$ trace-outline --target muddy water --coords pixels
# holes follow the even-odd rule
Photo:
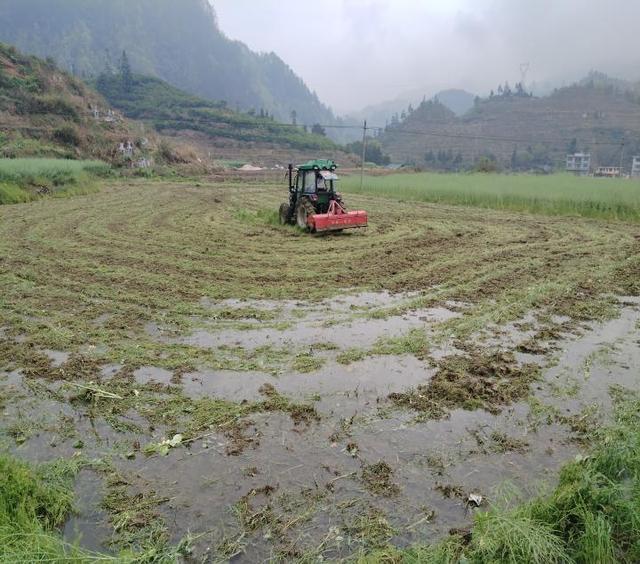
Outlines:
[[[259,372],[199,371],[181,376],[183,389],[190,397],[218,397],[236,401],[260,399],[259,388],[267,382],[292,399],[313,401],[321,421],[297,425],[284,413],[255,414],[245,432],[245,448],[238,456],[227,455],[231,439],[219,433],[206,436],[187,447],[172,449],[168,455],[128,460],[122,455],[113,457],[116,467],[171,500],[161,507],[175,542],[188,533],[202,533],[196,544],[196,556],[216,560],[216,549],[223,540],[237,540],[243,549],[235,561],[265,560],[279,549],[306,551],[322,544],[325,558],[346,556],[358,548],[354,522],[373,508],[380,511],[395,530],[394,543],[429,542],[446,535],[451,528],[468,526],[474,510],[467,502],[469,494],[478,494],[491,503],[500,499],[499,488],[509,482],[526,497],[554,484],[559,466],[580,451],[570,426],[556,416],[548,420],[523,401],[495,416],[483,411],[455,410],[444,420],[416,422],[415,413],[393,409],[386,396],[428,382],[435,372],[430,363],[405,355],[368,357],[345,367],[331,360],[319,370],[308,374],[286,372],[276,376]],[[556,344],[558,350],[546,356],[520,355],[521,360],[543,365],[542,379],[532,387],[535,398],[556,415],[605,418],[610,410],[609,386],[616,384],[640,390],[636,367],[640,365],[640,345],[638,340],[639,300],[626,300],[618,319],[588,327]],[[353,312],[366,313],[382,307],[401,305],[413,297],[351,297],[345,303],[313,305],[273,302],[232,302],[209,304],[213,309],[222,307],[253,308],[275,311],[296,326],[281,330],[260,328],[227,332],[213,319],[202,341],[190,341],[202,347],[215,347],[238,338],[244,347],[258,346],[266,337],[285,346],[293,336],[296,343],[333,342],[342,349],[354,346],[353,336],[363,347],[374,343],[381,336],[399,336],[416,327],[431,331],[438,323],[456,314],[455,309],[413,311],[390,319],[354,319]],[[94,475],[82,475],[77,486],[81,512],[65,529],[69,539],[81,532],[84,544],[95,549],[107,536]],[[118,434],[99,423],[77,419],[76,424],[86,443],[85,454],[92,457],[123,450],[116,445],[135,439],[143,443],[162,438],[163,429],[156,429],[152,436]],[[274,494],[251,497],[253,512],[269,503],[280,520],[253,532],[243,530],[231,507],[250,492],[265,486],[274,487]],[[21,456],[40,460],[73,453],[72,439],[51,441],[52,433],[43,433],[17,448]],[[398,493],[390,497],[369,492],[362,478],[362,467],[382,460],[389,464]],[[536,332],[534,315],[492,333],[482,342],[510,349]],[[139,382],[169,383],[172,373],[152,367],[141,367],[134,375]],[[0,375],[0,386],[22,386],[19,373]],[[71,407],[47,402],[46,408],[74,415]],[[120,367],[103,368],[103,378],[110,378]],[[450,348],[433,352],[436,357],[457,352]],[[506,450],[499,436],[512,440]],[[328,315],[334,324],[324,327]],[[275,538],[284,528],[284,539]],[[194,339],[194,333],[178,339]]]
[[[453,411],[447,420],[416,423],[412,414],[390,410],[383,399],[392,391],[401,391],[429,380],[434,370],[424,362],[408,357],[372,357],[345,367],[332,362],[313,374],[284,374],[279,377],[258,373],[213,372],[186,375],[182,385],[193,396],[212,395],[237,400],[257,398],[259,386],[268,381],[281,392],[302,399],[318,394],[317,410],[322,414],[322,421],[307,428],[295,427],[287,416],[274,414],[256,416],[248,434],[253,441],[239,457],[225,456],[226,441],[220,437],[197,444],[188,452],[172,452],[168,458],[148,461],[140,471],[146,476],[164,476],[161,486],[175,493],[173,511],[182,516],[178,523],[203,522],[215,532],[201,543],[200,550],[212,549],[222,538],[220,531],[237,531],[237,523],[228,508],[253,489],[272,485],[278,494],[299,495],[312,490],[323,498],[300,533],[305,540],[298,548],[316,546],[336,526],[343,536],[358,515],[371,506],[381,509],[397,532],[395,543],[433,540],[446,534],[451,528],[468,526],[473,512],[466,501],[473,492],[492,502],[500,497],[497,491],[504,483],[513,483],[526,498],[553,484],[559,466],[579,451],[568,426],[557,423],[547,424],[534,420],[527,403],[516,404],[495,417],[483,411]],[[627,306],[618,320],[594,326],[582,336],[565,341],[551,367],[546,370],[535,392],[542,401],[566,415],[581,413],[584,408],[599,402],[604,414],[609,406],[608,386],[617,383],[640,389],[633,367],[640,361],[636,330],[639,315],[636,306]],[[390,464],[401,493],[389,499],[368,493],[360,477],[362,466],[383,460]],[[272,546],[262,533],[252,535],[240,560],[253,561],[270,553]],[[493,337],[493,344],[510,347],[534,333],[509,326]],[[517,451],[506,451],[492,438],[497,432],[520,442]],[[425,313],[404,315],[405,331],[418,326]],[[350,551],[336,541],[326,554],[340,556]],[[546,363],[546,358],[520,354],[522,360]],[[268,502],[277,507],[277,502],[258,498],[255,509]],[[176,538],[189,529],[178,525]],[[402,321],[395,319],[387,327],[400,327]],[[257,469],[256,475],[246,476],[247,468]],[[342,421],[350,421],[345,434]],[[589,377],[584,376],[585,365],[589,367]],[[375,323],[371,333],[378,335]]]
[[[365,401],[374,401],[378,398],[428,381],[434,371],[423,362],[412,356],[371,357],[347,366],[332,361],[317,371],[308,374],[290,373],[275,376],[259,372],[245,372],[241,373],[230,371],[204,372],[186,374],[183,378],[183,387],[186,393],[192,397],[214,396],[234,401],[259,398],[259,389],[264,383],[269,383],[276,387],[279,392],[299,399],[304,399],[316,395],[320,396],[319,409],[329,408],[351,396],[358,398],[357,405]]]
[[[331,344],[341,348],[369,348],[382,337],[392,338],[400,336],[412,329],[423,328],[459,316],[460,312],[442,307],[415,309],[403,315],[376,318],[373,314],[377,311],[404,306],[420,295],[415,293],[394,295],[384,292],[379,294],[368,293],[349,295],[312,304],[290,301],[278,302],[263,300],[227,300],[216,303],[205,302],[213,311],[238,310],[257,310],[274,315],[272,323],[261,323],[252,318],[240,319],[245,325],[242,330],[233,329],[233,325],[224,319],[200,320],[204,327],[186,336],[175,338],[169,337],[165,329],[150,323],[146,329],[150,335],[164,342],[185,344],[204,348],[241,347],[249,350],[267,346],[279,348],[300,347],[312,347],[319,344]],[[275,322],[290,326],[285,329],[271,326]],[[461,304],[451,304],[458,308]]]

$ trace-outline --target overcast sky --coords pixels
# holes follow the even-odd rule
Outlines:
[[[462,88],[482,94],[507,79],[512,83],[520,80],[520,63],[530,62],[529,82],[570,83],[595,68],[627,79],[640,80],[640,0],[211,0],[218,14],[220,26],[229,37],[242,40],[255,50],[276,52],[325,102],[340,112],[361,109],[367,105],[395,98],[407,92],[418,90],[429,96],[444,88]]]

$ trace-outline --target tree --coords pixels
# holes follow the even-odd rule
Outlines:
[[[119,65],[121,85],[123,91],[128,93],[131,92],[133,85],[133,77],[131,68],[126,51],[123,50],[120,61]]]
[[[365,160],[368,162],[372,162],[379,165],[387,165],[391,163],[391,159],[390,156],[384,153],[378,140],[369,140],[366,147]],[[362,141],[358,141],[345,146],[347,150],[357,155],[362,155]]]
[[[312,134],[323,136],[326,136],[326,130],[319,124],[317,123],[312,126],[311,131]]]

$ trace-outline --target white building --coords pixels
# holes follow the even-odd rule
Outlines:
[[[635,178],[640,178],[640,156],[635,156],[633,159],[633,163],[632,167],[631,176]]]
[[[598,167],[594,174],[595,177],[612,178],[618,178],[622,176],[622,171],[620,167]]]
[[[591,155],[587,153],[576,153],[571,155],[567,155],[566,164],[566,170],[577,175],[585,176],[589,174],[591,165]]]

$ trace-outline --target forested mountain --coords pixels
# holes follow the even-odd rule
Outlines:
[[[218,27],[214,11],[207,0],[0,0],[0,40],[14,45],[25,52],[54,59],[60,66],[83,78],[95,77],[110,67],[115,67],[122,52],[126,51],[134,71],[158,77],[184,90],[211,100],[224,101],[233,109],[264,111],[283,121],[291,121],[293,111],[299,123],[333,123],[335,118],[332,113],[290,68],[275,53],[261,54],[253,52],[244,44],[227,38]]]
[[[545,97],[534,97],[520,86],[501,85],[486,99],[477,98],[473,108],[461,117],[456,116],[437,99],[421,103],[417,108],[404,112],[404,118],[393,121],[379,137],[383,149],[395,161],[441,170],[455,170],[469,168],[482,160],[493,161],[500,167],[522,170],[551,167],[562,168],[566,154],[577,151],[591,152],[593,166],[619,166],[621,161],[629,169],[633,155],[640,155],[640,96],[636,86],[611,79],[600,73],[593,73],[584,80],[572,86],[559,89]]]
[[[367,119],[370,125],[379,126],[405,119],[408,110],[419,106],[421,100],[426,100],[425,92],[416,90],[404,94],[396,99],[369,106],[357,112],[352,112],[348,117],[350,122],[362,124],[363,119]],[[448,89],[439,92],[434,96],[447,108],[459,116],[473,108],[475,95],[460,89]]]

